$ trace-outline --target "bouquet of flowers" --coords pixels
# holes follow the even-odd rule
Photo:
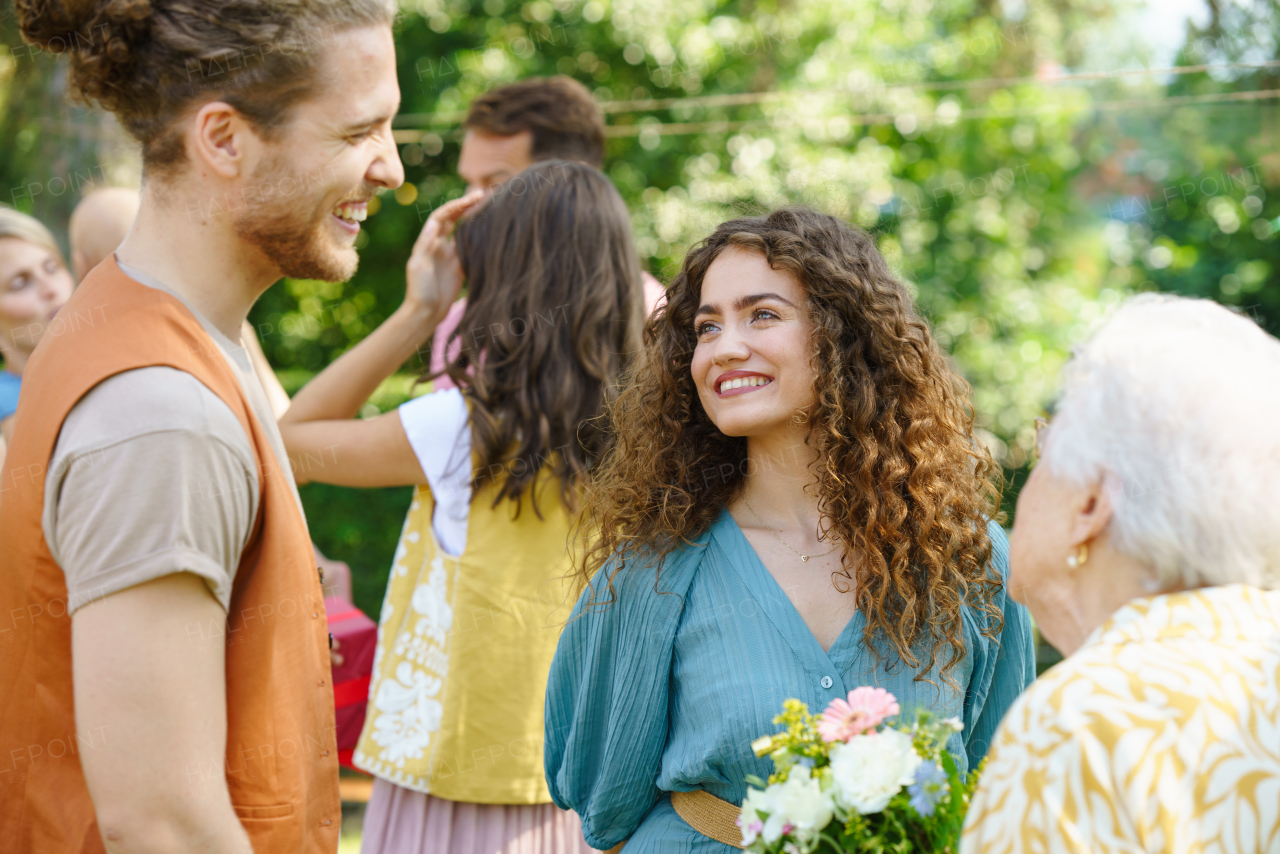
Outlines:
[[[957,718],[942,719],[924,709],[904,716],[894,696],[881,688],[860,687],[849,693],[847,700],[834,699],[820,717],[811,716],[805,703],[790,698],[774,722],[786,726],[786,731],[757,739],[751,746],[758,757],[769,755],[776,769],[766,782],[753,776],[738,820],[745,848],[758,854],[840,854],[844,852],[957,852],[965,814],[980,768],[962,777],[952,756],[943,748],[948,738],[964,726]]]

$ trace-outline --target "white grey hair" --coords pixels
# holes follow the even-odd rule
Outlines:
[[[1266,588],[1280,587],[1280,342],[1247,318],[1209,300],[1147,294],[1128,299],[1066,365],[1060,403],[1045,437],[1044,462],[1052,473],[1078,485],[1102,481],[1114,503],[1111,538],[1118,551],[1150,566],[1160,587],[1244,583]]]

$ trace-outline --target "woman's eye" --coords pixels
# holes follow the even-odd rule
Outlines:
[[[51,275],[56,273],[59,269],[59,265],[57,261],[52,259],[47,259],[44,265],[44,269],[46,273]]]
[[[701,336],[709,332],[714,332],[717,328],[715,323],[709,321],[705,321],[695,325],[695,331],[698,336]]]
[[[753,320],[763,319],[770,320],[780,319],[777,313],[769,309],[757,309],[753,314]]]
[[[9,291],[17,291],[21,290],[29,285],[31,281],[30,277],[24,274],[15,277],[15,278],[10,281],[8,288]]]

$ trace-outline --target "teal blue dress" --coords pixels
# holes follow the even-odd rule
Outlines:
[[[861,685],[880,686],[895,694],[904,709],[923,705],[944,716],[959,716],[966,726],[947,745],[965,768],[983,758],[1004,712],[1035,676],[1031,625],[1025,608],[999,595],[1005,624],[997,640],[984,636],[985,615],[965,609],[963,617],[967,655],[951,672],[958,688],[949,687],[935,667],[929,682],[915,681],[916,672],[875,659],[863,643],[865,617],[856,613],[826,653],[726,510],[697,546],[685,547],[667,558],[654,591],[654,572],[629,568],[615,580],[616,601],[608,607],[576,605],[563,633],[550,672],[545,711],[545,771],[552,798],[559,807],[579,813],[586,841],[601,851],[627,839],[626,854],[689,852],[727,854],[734,849],[697,833],[674,812],[668,793],[701,789],[737,805],[746,795],[746,775],[769,776],[771,761],[754,757],[750,742],[779,728],[772,722],[787,698],[799,698],[818,714],[832,700]],[[1008,543],[1002,528],[992,522],[993,565],[1002,577],[1007,577]]]

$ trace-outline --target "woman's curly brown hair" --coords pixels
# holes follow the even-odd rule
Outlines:
[[[852,582],[858,607],[866,617],[865,642],[876,657],[890,653],[925,676],[942,659],[944,677],[965,655],[961,606],[968,605],[986,614],[984,633],[995,636],[1003,622],[995,598],[1003,583],[989,567],[992,549],[986,526],[998,508],[999,472],[986,448],[974,438],[967,383],[952,370],[904,285],[893,275],[868,234],[833,217],[800,206],[727,222],[688,254],[662,309],[646,324],[646,347],[608,413],[612,447],[593,474],[582,523],[587,535],[578,581],[585,586],[609,562],[607,602],[613,598],[613,578],[631,562],[658,567],[675,548],[694,542],[741,492],[747,472],[746,439],[723,435],[702,408],[690,367],[696,340],[694,325],[703,279],[712,262],[730,246],[761,253],[774,269],[791,272],[806,290],[813,327],[814,404],[807,418],[823,535],[845,545],[844,583]]]

